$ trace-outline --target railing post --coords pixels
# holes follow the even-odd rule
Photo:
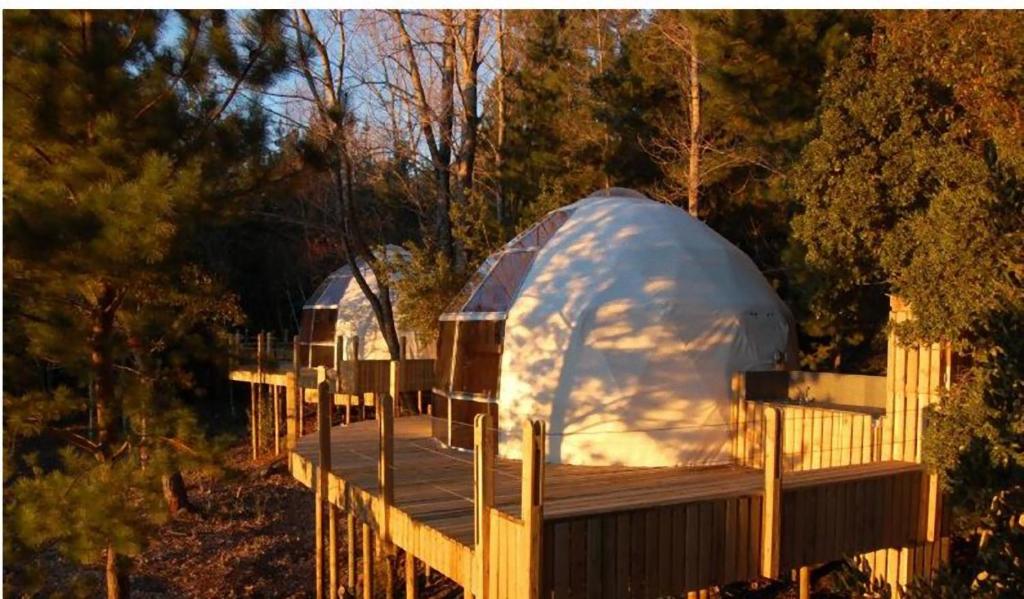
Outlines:
[[[391,360],[389,366],[389,390],[393,404],[393,414],[397,417],[401,415],[401,407],[400,394],[402,386],[402,378],[404,371],[402,362],[397,360]]]
[[[316,576],[316,598],[324,599],[324,571],[323,522],[324,503],[328,500],[328,476],[331,468],[330,459],[330,398],[329,385],[325,382],[321,382],[318,387],[317,417],[318,423],[318,467],[316,472],[315,509],[315,534],[316,556],[315,560]]]
[[[300,365],[299,360],[299,338],[296,334],[293,338],[292,359],[292,367],[291,372],[287,374],[286,381],[286,445],[287,449],[293,449],[298,438],[301,434],[301,405],[300,390],[298,385]]]
[[[525,421],[523,427],[521,493],[521,512],[523,524],[523,536],[521,545],[523,553],[522,560],[526,570],[522,574],[529,578],[523,588],[527,590],[526,599],[538,599],[540,595],[540,563],[543,521],[543,500],[546,424],[542,421]]]
[[[476,599],[486,599],[489,595],[490,565],[490,516],[494,501],[494,473],[495,451],[493,436],[489,433],[492,426],[490,416],[486,413],[475,415],[474,424],[474,539],[472,588],[471,592]]]
[[[280,455],[280,397],[279,386],[275,384],[272,387],[272,401],[274,421],[274,449],[275,455]]]
[[[394,572],[395,564],[394,547],[391,542],[390,529],[390,509],[394,502],[394,417],[391,398],[386,394],[377,395],[377,413],[379,433],[378,485],[382,505],[381,514],[379,518],[381,543],[381,552],[384,558],[385,574],[385,596],[389,599],[394,595]]]
[[[394,448],[393,415],[391,409],[390,401],[385,398],[377,407],[378,411],[379,445],[378,476],[378,485],[381,499],[384,505],[383,515],[381,519],[381,535],[383,539],[390,540],[388,526],[388,510],[393,503],[394,495],[393,472],[394,467],[393,458]]]
[[[781,526],[781,501],[783,434],[781,426],[781,412],[779,408],[766,406],[764,412],[765,419],[764,440],[764,496],[763,501],[761,575],[768,578],[778,578],[779,568]]]
[[[352,363],[353,373],[352,379],[353,385],[352,393],[357,396],[357,400],[360,407],[361,412],[360,416],[362,420],[366,421],[366,410],[365,399],[362,393],[360,374],[359,356],[360,352],[360,346],[358,334],[352,338],[352,355],[350,359]]]

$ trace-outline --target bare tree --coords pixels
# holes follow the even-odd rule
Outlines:
[[[347,260],[352,267],[353,277],[372,308],[392,359],[401,358],[401,349],[394,316],[388,273],[381,269],[379,259],[386,261],[388,256],[375,256],[367,239],[365,225],[357,210],[354,189],[355,176],[352,152],[353,119],[347,100],[345,86],[347,50],[347,33],[344,12],[335,10],[329,13],[331,36],[338,39],[338,51],[332,55],[327,44],[328,35],[322,35],[305,9],[293,10],[291,22],[295,35],[296,62],[306,84],[314,123],[309,128],[310,134],[320,145],[327,157],[337,205],[342,245]],[[377,289],[370,286],[362,271],[364,265],[374,273]]]
[[[453,201],[463,201],[472,194],[480,117],[478,111],[479,89],[479,69],[482,61],[480,37],[482,14],[479,10],[455,11],[449,10],[415,15],[417,19],[424,22],[426,32],[440,33],[439,42],[429,39],[414,39],[404,13],[394,10],[389,13],[397,31],[404,59],[399,65],[407,74],[411,90],[399,96],[407,98],[416,113],[424,143],[427,149],[436,185],[436,202],[434,234],[438,248],[455,264],[458,252],[452,231],[451,210]],[[439,71],[437,90],[428,90],[425,73],[433,64]]]

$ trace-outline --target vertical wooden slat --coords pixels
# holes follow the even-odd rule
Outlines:
[[[601,522],[599,518],[591,517],[586,520],[586,591],[585,596],[589,599],[597,599],[601,597],[602,581],[602,560],[603,544]]]
[[[628,511],[620,514],[616,517],[616,536],[618,541],[616,551],[616,584],[614,596],[625,596],[630,592],[631,554],[630,548],[632,536],[630,525],[631,519]]]
[[[553,553],[554,565],[553,581],[554,597],[568,597],[570,590],[570,566],[571,544],[571,528],[569,522],[561,521],[554,525],[554,549]]]
[[[722,565],[722,583],[726,584],[741,579],[737,571],[737,542],[739,535],[737,528],[737,505],[739,501],[736,497],[724,500],[724,541]]]
[[[751,545],[755,534],[750,525],[750,499],[746,497],[742,497],[738,499],[737,512],[737,528],[740,534],[737,540],[736,558],[737,580],[744,579],[751,577],[753,568],[750,567]]]
[[[587,529],[585,519],[577,518],[570,523],[570,582],[571,596],[575,598],[585,597],[586,577],[586,544],[587,538],[586,533]]]
[[[685,531],[686,535],[685,554],[685,590],[695,590],[699,588],[699,561],[698,557],[701,545],[700,532],[700,522],[699,505],[695,503],[686,504],[686,520]]]

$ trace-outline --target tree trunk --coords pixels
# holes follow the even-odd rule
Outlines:
[[[94,388],[93,392],[97,427],[97,441],[104,457],[109,457],[113,451],[112,446],[120,439],[121,411],[115,396],[115,384],[112,351],[115,315],[120,302],[118,295],[111,285],[104,284],[96,305],[90,340],[91,352],[90,357]]]
[[[130,596],[129,577],[130,562],[126,557],[118,555],[112,545],[108,545],[106,552],[107,556],[106,562],[105,573],[107,593],[107,599],[124,599]]]
[[[690,34],[690,60],[689,64],[690,112],[689,163],[687,192],[688,200],[688,211],[691,216],[699,219],[699,187],[700,183],[699,168],[700,146],[700,97],[699,74],[699,60],[696,33],[692,28]]]
[[[505,15],[503,10],[498,10],[498,33],[497,37],[499,69],[496,82],[497,89],[495,166],[496,176],[496,215],[500,227],[504,230],[507,225],[507,218],[503,186],[503,164],[506,127],[506,105],[505,84],[506,68]]]
[[[468,197],[472,192],[479,119],[477,110],[478,96],[479,36],[481,21],[481,12],[477,10],[467,10],[462,49],[462,62],[459,74],[463,108],[462,141],[458,158],[458,175],[463,198]]]
[[[182,475],[179,470],[170,475],[163,475],[162,480],[163,494],[168,507],[168,511],[171,516],[176,515],[182,509],[192,513],[196,512],[196,508],[189,500],[186,486]]]
[[[445,11],[445,32],[442,49],[441,89],[439,119],[439,160],[435,168],[438,187],[438,203],[436,208],[435,225],[438,244],[453,265],[456,257],[451,218],[451,159],[454,130],[454,97],[456,41],[454,19],[450,11]]]

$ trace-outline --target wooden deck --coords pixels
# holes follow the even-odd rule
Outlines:
[[[703,468],[652,468],[592,467],[548,464],[545,473],[544,506],[546,519],[681,503],[704,499],[746,495],[758,492],[763,484],[761,471],[737,466],[722,466]],[[473,541],[473,460],[471,452],[445,448],[431,436],[429,416],[410,416],[394,420],[395,506],[421,522],[428,524],[452,539],[469,546]],[[346,483],[373,494],[377,493],[377,460],[379,439],[376,420],[331,429],[331,472]],[[519,461],[497,458],[495,476],[495,508],[509,515],[520,517],[521,466]],[[316,435],[308,435],[298,441],[294,452],[309,469],[318,465]]]
[[[688,590],[756,576],[761,544],[760,517],[765,480],[763,471],[743,466],[658,468],[590,467],[547,464],[544,477],[544,588],[562,596],[555,561],[566,559],[565,546],[574,547],[577,541],[562,540],[564,535],[601,540],[586,523],[640,519],[649,529],[652,517],[663,518],[686,511],[708,515],[707,527],[685,533],[672,529],[670,547],[702,547],[708,569],[685,579]],[[394,419],[394,501],[387,509],[394,544],[415,554],[468,588],[471,583],[474,545],[474,487],[472,452],[444,448],[431,436],[429,416],[412,416]],[[795,551],[823,533],[817,526],[803,524],[821,517],[815,507],[815,493],[835,492],[837,497],[863,495],[882,498],[847,517],[834,511],[828,516],[838,534],[813,555],[815,562],[884,546],[875,529],[866,538],[853,542],[854,532],[865,524],[857,519],[868,513],[880,532],[883,512],[895,515],[907,511],[890,509],[888,488],[905,488],[903,504],[920,504],[921,464],[889,461],[787,473],[782,486],[782,499],[788,507],[782,524],[783,562],[788,566],[804,565]],[[330,435],[331,467],[328,496],[332,504],[360,513],[359,519],[379,524],[385,518],[378,487],[378,459],[380,444],[377,420],[333,428]],[[520,517],[521,461],[496,459],[493,502],[497,511],[514,519]],[[316,434],[299,439],[289,461],[294,477],[313,488],[318,462]],[[669,531],[640,530],[632,541],[642,550],[651,534],[665,536]],[[916,527],[908,527],[904,535],[909,542],[922,538]],[[682,589],[665,573],[661,590]],[[807,495],[809,505],[802,510],[792,510]],[[574,568],[586,572],[590,561],[583,561]],[[741,514],[731,523],[726,515],[738,510]],[[586,539],[578,544],[581,551],[587,547]]]

